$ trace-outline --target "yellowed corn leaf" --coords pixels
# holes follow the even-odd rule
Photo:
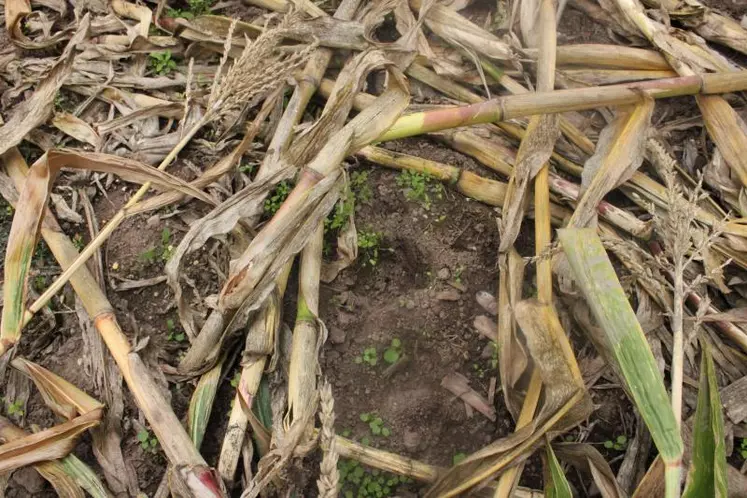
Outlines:
[[[601,132],[595,153],[585,164],[582,176],[583,191],[569,224],[572,227],[585,227],[596,219],[598,206],[608,192],[629,180],[642,163],[645,149],[648,130],[654,107],[653,99],[646,98],[638,105],[619,111],[615,120]]]
[[[97,409],[69,421],[31,435],[12,441],[0,446],[0,472],[4,472],[43,461],[59,459],[64,457],[74,449],[78,436],[86,430],[98,425],[104,409]],[[0,428],[8,422],[4,419],[0,419]]]
[[[104,405],[61,377],[38,365],[22,358],[18,357],[11,362],[12,366],[29,376],[39,390],[47,406],[59,415],[70,420],[78,414],[82,415],[95,410],[102,409]]]

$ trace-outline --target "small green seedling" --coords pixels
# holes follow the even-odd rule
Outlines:
[[[151,69],[158,75],[164,76],[169,74],[176,69],[177,65],[175,61],[172,58],[171,50],[167,50],[163,52],[157,52],[149,54],[149,60]]]
[[[497,342],[495,341],[491,341],[490,346],[491,344],[492,350],[490,362],[491,366],[492,369],[496,369],[498,366],[498,360],[499,346]]]
[[[156,453],[158,446],[158,442],[157,438],[153,435],[146,429],[143,429],[137,433],[137,438],[143,450],[152,453]]]
[[[387,437],[391,435],[391,430],[387,427],[384,426],[384,422],[382,418],[378,416],[374,413],[361,413],[359,417],[362,422],[367,423],[371,432],[374,436],[378,436]]]
[[[178,331],[178,330],[173,319],[170,318],[166,320],[166,324],[168,333],[167,338],[168,341],[177,342],[179,343],[185,341],[185,333],[182,331]]]
[[[377,469],[372,469],[363,466],[358,462],[354,460],[340,459],[338,463],[338,468],[340,476],[340,496],[347,498],[356,498],[360,497],[369,498],[384,498],[395,495],[398,486],[412,483],[413,479],[388,473]]]
[[[740,444],[739,449],[739,453],[744,460],[747,460],[747,438],[742,438]]]
[[[157,261],[168,262],[174,251],[174,247],[171,243],[171,238],[172,234],[169,228],[165,227],[161,232],[160,241],[158,245],[149,248],[139,255],[139,259],[143,262],[149,264],[153,264]]]
[[[462,284],[462,277],[464,269],[464,266],[460,265],[456,268],[456,269],[454,273],[454,282],[458,284]]]
[[[378,362],[378,355],[377,351],[375,347],[372,346],[365,349],[361,355],[355,357],[355,363],[359,364],[366,363],[370,366],[376,366]]]
[[[257,163],[241,163],[238,168],[240,172],[250,176],[253,174],[257,166]]]
[[[8,415],[22,417],[25,413],[23,409],[23,403],[21,400],[17,400],[9,404],[7,409]]]
[[[373,266],[377,266],[379,259],[379,251],[383,236],[381,233],[365,230],[358,230],[358,247],[363,253],[362,258],[364,266],[368,265]]]
[[[84,241],[82,236],[80,233],[76,233],[73,238],[72,242],[75,247],[79,252],[83,250],[84,246]]]
[[[238,388],[241,378],[241,372],[236,372],[232,378],[230,382],[230,385],[234,388]]]
[[[618,451],[624,451],[627,447],[627,437],[624,435],[619,435],[613,440],[608,440],[604,442],[604,447],[607,449],[612,449]]]
[[[349,192],[336,203],[333,210],[324,221],[324,227],[325,233],[331,231],[344,229],[347,225],[355,205],[354,196],[351,191]]]
[[[384,361],[391,365],[397,362],[400,358],[402,354],[402,348],[401,342],[399,338],[393,338],[390,345],[384,352],[383,357]]]
[[[407,170],[403,170],[397,177],[396,181],[399,186],[404,188],[405,197],[410,201],[419,203],[426,210],[430,210],[434,199],[440,200],[443,198],[444,188],[442,184],[434,180],[429,174]]]
[[[287,181],[283,181],[278,183],[274,190],[269,195],[266,199],[264,205],[264,212],[270,217],[274,215],[291,192],[293,186]]]
[[[364,203],[367,203],[372,197],[372,193],[369,183],[368,185],[369,171],[355,171],[350,176],[350,188],[354,194],[357,201]]]
[[[38,275],[34,277],[33,284],[34,289],[38,292],[42,292],[45,289],[46,285],[46,278],[42,275]]]
[[[171,257],[173,253],[174,249],[173,245],[170,243],[172,234],[169,228],[165,227],[161,233],[161,252],[160,257],[163,262],[167,262]]]
[[[454,454],[452,458],[452,463],[453,465],[457,465],[463,461],[467,458],[466,454],[462,452],[461,452]]]

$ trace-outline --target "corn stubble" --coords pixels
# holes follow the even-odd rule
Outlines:
[[[31,98],[17,108],[0,135],[6,137],[3,159],[10,182],[0,181],[3,196],[16,208],[7,249],[0,352],[14,352],[28,323],[69,280],[85,307],[169,460],[168,483],[174,496],[223,496],[228,485],[246,484],[241,497],[289,493],[288,470],[316,448],[320,449],[317,495],[330,498],[340,494],[339,458],[354,459],[370,467],[410,477],[429,486],[426,497],[447,497],[480,492],[496,497],[537,495],[518,486],[526,459],[537,452],[543,455],[546,496],[573,496],[562,465],[569,464],[590,476],[604,496],[625,496],[606,458],[590,444],[555,440],[591,416],[594,406],[566,326],[577,324],[602,361],[611,368],[652,437],[659,455],[635,491],[637,497],[663,492],[670,498],[685,496],[726,496],[745,481],[726,461],[719,379],[738,380],[747,338],[737,313],[719,312],[706,296],[732,292],[724,273],[733,264],[746,269],[747,230],[742,219],[726,219],[721,203],[680,167],[651,123],[657,99],[693,95],[720,160],[706,180],[729,194],[725,202],[744,215],[739,185],[747,185],[747,127],[723,93],[747,90],[747,73],[704,42],[703,38],[747,54],[745,28],[697,1],[645,0],[656,16],[636,0],[574,1],[573,5],[638,44],[647,39],[653,49],[595,45],[557,46],[556,18],[561,7],[553,0],[523,0],[516,6],[518,37],[510,43],[467,19],[453,7],[427,0],[373,4],[357,14],[360,1],[342,0],[333,18],[310,1],[255,0],[250,3],[287,15],[263,27],[215,15],[161,22],[174,36],[148,36],[152,13],[147,7],[112,1],[114,14],[140,22],[138,43],[116,34],[98,40],[133,55],[136,92],[107,88],[87,89],[88,101],[74,112],[58,112],[50,122],[60,131],[98,150],[50,150],[29,169],[15,146],[51,116],[56,93],[69,78],[85,79],[76,51],[90,35],[90,13],[60,33],[32,38],[20,27],[32,8],[22,0],[6,1],[6,26],[13,42],[32,51],[68,41]],[[319,300],[323,268],[324,220],[345,191],[342,161],[353,155],[384,167],[423,173],[480,202],[500,209],[496,332],[501,390],[516,429],[446,470],[335,435],[335,399],[318,361],[326,336]],[[185,430],[115,318],[112,307],[86,263],[126,218],[157,208],[196,200],[211,207],[211,212],[191,225],[165,269],[190,346],[174,373],[186,377],[201,376],[189,407]],[[18,356],[10,364],[34,381],[47,408],[66,421],[31,435],[0,417],[0,470],[32,465],[62,496],[109,495],[95,473],[70,454],[82,432],[99,425],[104,405],[51,372]],[[53,182],[63,167],[116,175],[143,185],[80,254],[46,207]],[[185,257],[212,238],[226,238],[234,259],[204,322],[182,289]],[[158,118],[181,118],[181,125],[155,167],[100,152],[113,131],[158,129]],[[220,143],[259,106],[232,151],[189,183],[164,171],[200,132],[211,128]],[[216,474],[200,454],[220,383],[242,338],[241,367]],[[478,161],[492,176],[381,147],[378,142],[424,134]],[[144,73],[144,47],[166,47],[200,59],[202,49],[223,55],[214,67],[191,60],[170,82]],[[37,235],[42,235],[64,271],[33,304],[26,304]],[[224,201],[203,191],[212,184],[224,189],[258,136],[270,141],[250,184]],[[407,110],[410,90],[405,75],[464,105]],[[85,109],[97,97],[111,103],[139,102],[137,111],[96,125],[88,124]],[[288,343],[284,336],[282,308],[295,256],[299,256],[296,320]],[[295,177],[295,186],[275,214],[261,226],[263,203],[274,184]],[[577,111],[600,109],[609,120],[594,142],[587,136]],[[526,261],[514,246],[528,219],[534,219],[534,255]],[[373,42],[376,26],[390,14],[402,38],[394,43]],[[263,395],[262,378],[287,366],[283,387]],[[183,103],[138,93],[183,85]],[[316,90],[328,103],[313,124],[303,122]],[[338,49],[348,57],[335,82],[323,79]],[[386,76],[385,88],[377,97],[362,92],[374,71]],[[691,371],[700,375],[697,405],[684,394]],[[534,265],[536,296],[525,295],[526,265]],[[668,326],[647,338],[643,330],[661,314]],[[660,369],[670,354],[670,394]],[[510,94],[486,99],[478,91],[500,88]],[[295,78],[294,94],[284,103],[285,82]],[[353,213],[344,234],[356,245]],[[638,293],[638,315],[631,307],[628,290]],[[607,249],[625,269],[616,272]],[[144,199],[153,185],[165,191]],[[357,255],[352,246],[341,268]],[[619,190],[626,202],[609,196]],[[661,340],[672,347],[662,355]]]

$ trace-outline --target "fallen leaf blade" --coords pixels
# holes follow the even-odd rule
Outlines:
[[[683,444],[666,389],[647,340],[618,280],[617,276],[595,229],[559,229],[558,236],[576,281],[590,307],[600,329],[604,334],[599,342],[605,348],[601,352],[616,370],[649,429],[659,451],[667,465],[667,486],[678,485],[683,449]]]
[[[196,447],[199,449],[204,438],[221,376],[222,368],[222,362],[218,362],[214,367],[204,374],[201,377],[190,401],[188,412],[188,427],[190,436]]]
[[[83,432],[98,425],[102,415],[102,409],[98,409],[48,429],[8,442],[0,447],[0,472],[10,471],[21,467],[43,461],[60,459],[65,457],[74,449],[78,436]],[[10,422],[5,419],[0,419],[0,429]]]
[[[101,408],[105,406],[86,393],[61,377],[42,367],[18,356],[11,362],[12,366],[29,376],[39,390],[47,406],[60,416],[69,419],[74,418],[76,414],[82,415]]]
[[[9,234],[5,258],[3,298],[4,302],[0,335],[0,351],[3,352],[16,343],[20,337],[24,321],[28,291],[28,279],[40,227],[48,199],[51,183],[54,179],[54,172],[44,168],[31,168],[17,202]]]

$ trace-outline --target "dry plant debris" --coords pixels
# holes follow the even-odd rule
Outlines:
[[[0,493],[9,496],[117,496],[249,497],[526,496],[747,496],[747,124],[747,9],[721,0],[497,0],[338,0],[175,1],[155,3],[6,0],[0,64],[0,236],[5,249],[0,352]]]

